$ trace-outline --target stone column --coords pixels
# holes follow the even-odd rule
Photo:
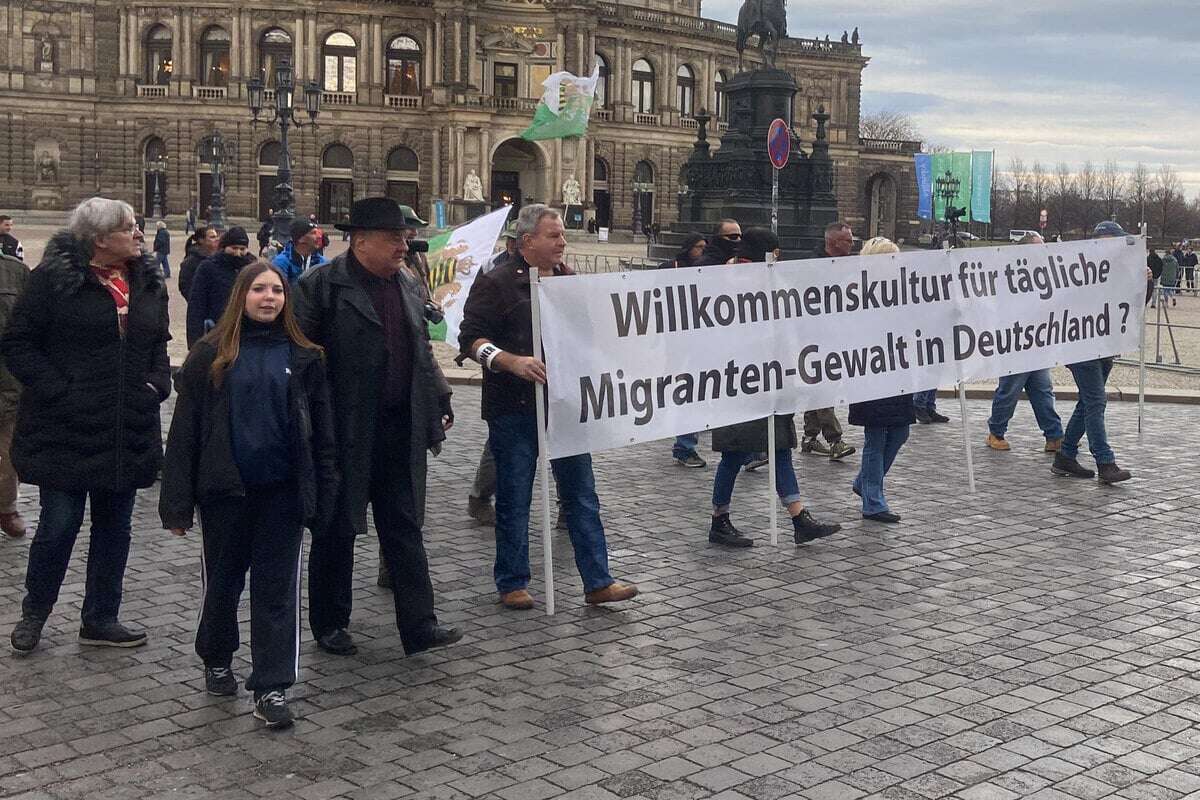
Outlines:
[[[143,71],[144,67],[141,49],[140,18],[136,8],[130,10],[131,17],[130,32],[131,74],[144,78]]]
[[[475,80],[475,72],[477,63],[476,52],[476,43],[477,29],[475,19],[473,18],[469,20],[468,28],[467,53],[468,60],[467,73],[465,77],[467,83],[474,84]],[[482,77],[478,86],[482,87]]]
[[[129,41],[129,29],[126,10],[123,9],[119,11],[119,70],[122,77],[130,74],[129,63],[130,54]]]
[[[359,56],[356,63],[356,92],[366,84],[375,83],[373,63],[377,52],[370,34],[368,21],[364,19],[360,22],[359,39]]]
[[[295,26],[295,34],[293,38],[293,72],[297,81],[303,81],[307,76],[305,68],[306,41],[307,43],[305,22],[303,12],[296,17]]]
[[[422,89],[436,82],[435,76],[434,55],[437,46],[435,37],[433,24],[426,20],[423,54],[423,60]]]
[[[562,139],[554,139],[553,154],[553,184],[545,202],[550,205],[555,206],[562,206],[561,190],[561,186],[563,182],[563,154]]]
[[[491,189],[490,176],[491,170],[490,147],[490,132],[489,128],[485,126],[480,129],[479,162],[479,168],[478,173],[483,185],[483,191],[485,199],[491,198]]]
[[[382,37],[382,22],[376,18],[372,23],[373,63],[373,82],[386,92],[384,66],[384,43]]]
[[[229,80],[231,94],[236,93],[235,84],[242,74],[242,59],[245,48],[242,37],[241,14],[240,8],[234,8],[231,29],[230,73]]]
[[[461,53],[462,23],[461,18],[455,18],[453,26],[453,57],[452,68],[450,77],[452,81],[457,82],[461,81]]]
[[[452,194],[460,192],[465,175],[463,162],[465,151],[464,145],[465,135],[465,128],[457,125],[454,129],[455,157],[452,160],[453,175]]]
[[[556,71],[563,71],[565,68],[565,38],[564,33],[560,30],[556,36]]]
[[[442,49],[444,45],[443,40],[443,23],[442,16],[438,15],[435,19],[432,52],[433,50],[433,60],[432,83],[441,83],[445,81],[443,62]]]
[[[577,74],[581,76],[591,73],[592,60],[586,52],[585,47],[586,38],[582,27],[576,26]]]
[[[320,54],[320,44],[317,40],[315,15],[307,15],[308,53],[306,59],[306,64],[309,69],[309,79],[323,82],[323,61]]]
[[[431,176],[430,209],[431,215],[433,208],[433,199],[437,198],[441,192],[441,178],[440,127],[433,126],[431,132]]]

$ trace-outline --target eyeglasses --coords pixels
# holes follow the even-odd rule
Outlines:
[[[720,234],[720,238],[726,239],[727,240],[736,241],[740,240],[742,235],[739,233],[729,233],[727,234]]]

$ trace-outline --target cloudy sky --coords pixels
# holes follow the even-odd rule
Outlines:
[[[868,64],[863,76],[863,111],[893,110],[909,114],[926,141],[959,149],[996,149],[998,169],[1006,168],[1014,155],[1030,163],[1039,158],[1049,168],[1063,160],[1075,169],[1089,158],[1099,167],[1109,158],[1128,168],[1142,160],[1153,170],[1164,162],[1176,167],[1189,197],[1200,196],[1200,9],[1194,0],[909,0],[844,0],[816,3],[793,1],[789,4],[789,34],[794,37],[839,38],[843,30],[858,26]],[[735,22],[740,0],[704,0],[703,16]]]

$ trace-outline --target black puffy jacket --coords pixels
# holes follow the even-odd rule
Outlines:
[[[911,393],[850,404],[848,420],[849,424],[867,427],[889,427],[916,423],[915,411]]]
[[[121,492],[150,486],[158,475],[162,454],[159,405],[170,393],[170,376],[166,345],[170,338],[166,289],[162,273],[149,256],[128,264],[130,290],[126,334],[120,336],[114,299],[89,268],[90,246],[65,231],[51,238],[41,264],[30,274],[26,288],[16,303],[1,345],[8,369],[24,386],[10,455],[22,482],[73,493],[94,490]]]

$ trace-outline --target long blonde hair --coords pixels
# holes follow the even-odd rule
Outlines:
[[[279,278],[284,289],[285,304],[274,324],[282,329],[292,344],[324,354],[324,350],[306,337],[296,321],[292,308],[291,290],[288,281],[281,271],[267,260],[259,259],[241,269],[232,288],[229,301],[218,322],[205,338],[216,346],[217,352],[210,369],[210,376],[215,388],[221,387],[225,373],[238,358],[240,351],[240,340],[245,311],[246,298],[255,279],[268,270],[274,272]]]

